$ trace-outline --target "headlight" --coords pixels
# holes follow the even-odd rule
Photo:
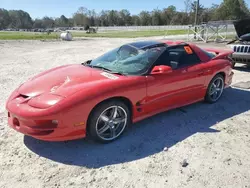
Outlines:
[[[39,96],[32,98],[28,103],[28,105],[33,107],[36,108],[45,109],[50,107],[56,104],[61,101],[64,97],[58,96],[60,95],[54,95],[49,93],[47,94],[43,94]]]

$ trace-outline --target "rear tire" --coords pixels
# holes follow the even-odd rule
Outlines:
[[[95,108],[88,122],[89,133],[92,139],[95,141],[103,143],[108,143],[113,141],[119,138],[124,132],[131,122],[131,113],[128,107],[122,102],[118,100],[111,100],[113,101],[109,101],[102,103]]]
[[[213,103],[217,102],[220,98],[224,90],[224,85],[225,85],[224,81],[224,77],[220,74],[217,74],[211,81],[208,86],[205,98],[205,101],[209,103]]]

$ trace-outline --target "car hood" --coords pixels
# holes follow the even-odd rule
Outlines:
[[[240,37],[246,34],[250,33],[250,18],[246,19],[239,20],[234,22],[234,26],[237,34],[238,36],[239,37]]]
[[[39,74],[26,82],[18,88],[18,93],[28,97],[34,97],[46,93],[51,93],[55,95],[59,95],[65,97],[76,92],[81,89],[86,88],[90,85],[107,82],[118,79],[122,76],[112,74],[98,69],[95,69],[81,65],[66,65],[68,66],[63,66],[55,68]]]

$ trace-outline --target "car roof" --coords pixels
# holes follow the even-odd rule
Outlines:
[[[189,45],[189,43],[184,42],[186,41],[180,40],[162,40],[162,42],[163,42],[169,46],[173,46],[183,44]]]
[[[166,46],[168,45],[164,42],[160,41],[149,40],[151,41],[140,41],[127,44],[130,45],[140,49],[153,48],[151,47],[162,46]]]

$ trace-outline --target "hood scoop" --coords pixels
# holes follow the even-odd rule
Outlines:
[[[20,93],[19,97],[25,99],[29,98],[29,96],[21,94]]]
[[[21,94],[19,95],[15,98],[15,99],[17,103],[21,104],[27,102],[31,99],[31,97],[26,95]]]

